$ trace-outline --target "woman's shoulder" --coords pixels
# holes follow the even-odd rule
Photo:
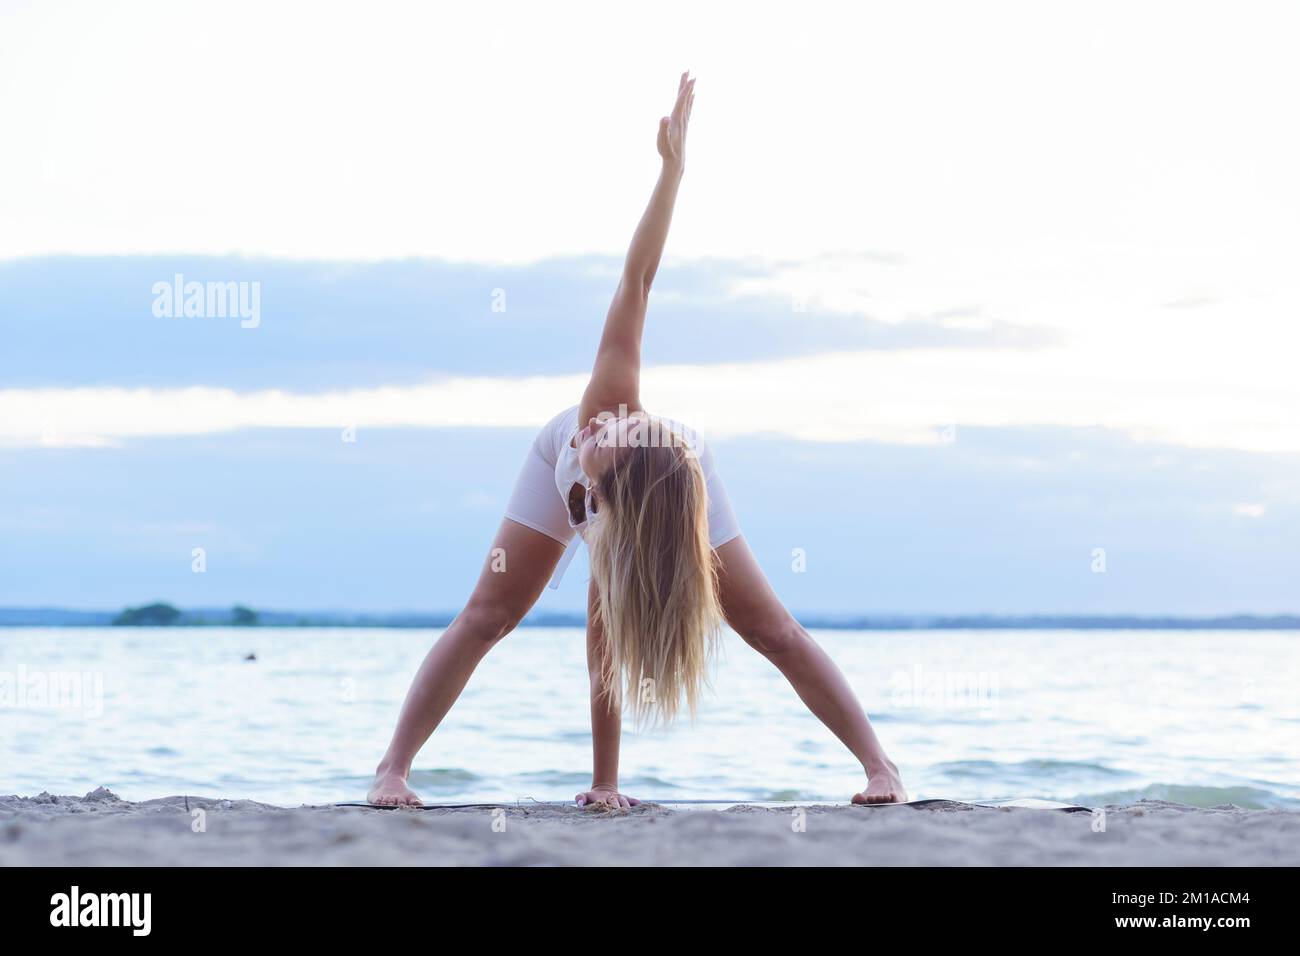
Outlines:
[[[567,441],[578,428],[579,406],[575,404],[557,414],[551,421],[551,426],[556,433],[560,435]]]
[[[554,464],[563,453],[566,445],[568,445],[577,427],[578,413],[578,406],[575,405],[558,413],[542,428],[539,441],[549,461]]]

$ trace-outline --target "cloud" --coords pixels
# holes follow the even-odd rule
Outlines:
[[[1197,309],[1218,304],[1220,300],[1212,296],[1194,296],[1185,298],[1168,301],[1162,304],[1165,309]]]
[[[1271,452],[1300,450],[1300,423],[1292,413],[1300,404],[1300,382],[1253,383],[1247,375],[1185,379],[1186,367],[1150,367],[1139,361],[1124,361],[1105,350],[979,351],[918,349],[834,354],[766,362],[656,366],[642,372],[642,397],[649,409],[688,423],[709,436],[773,435],[819,442],[875,441],[896,444],[941,444],[960,440],[963,428],[1055,426],[1112,428],[1145,442]],[[149,436],[210,434],[247,429],[296,428],[321,429],[412,427],[536,427],[581,396],[586,375],[558,376],[455,376],[421,384],[308,392],[277,389],[250,391],[206,387],[125,389],[109,387],[0,390],[0,444],[16,447],[47,446],[50,432],[73,444],[111,443]]]
[[[423,260],[375,262],[307,262],[211,257],[51,257],[0,263],[0,314],[5,317],[5,348],[0,354],[0,380],[11,386],[223,386],[240,389],[320,389],[412,384],[436,375],[556,375],[587,370],[622,265],[618,257],[584,256],[515,265]],[[987,319],[975,325],[954,325],[949,316],[927,314],[928,305],[870,303],[881,315],[853,306],[827,286],[804,300],[783,279],[790,267],[751,260],[712,259],[664,265],[656,282],[643,358],[652,365],[760,361],[840,350],[930,348],[1035,348],[1060,342],[1054,331]],[[260,305],[257,328],[243,328],[239,317],[160,317],[154,314],[155,283],[256,283]],[[872,283],[875,258],[850,260],[868,271],[856,281]]]
[[[1110,427],[1147,442],[1266,451],[1300,448],[1300,388],[1293,369],[1295,289],[1283,288],[1225,297],[1192,309],[1163,309],[1150,291],[1104,294],[1084,284],[1061,284],[1051,253],[1007,262],[997,254],[917,257],[849,252],[800,260],[708,259],[664,265],[653,296],[645,346],[644,398],[649,406],[716,435],[773,434],[813,441],[942,442],[963,427]],[[13,447],[105,446],[149,435],[195,435],[254,428],[533,427],[580,396],[620,260],[590,255],[520,264],[409,260],[381,262],[305,262],[227,257],[47,258],[0,263],[0,310],[6,344],[0,356],[0,443]],[[243,329],[238,318],[161,318],[153,315],[154,286],[179,274],[187,281],[260,283],[260,325]],[[1111,281],[1175,288],[1169,259],[1146,252],[1113,260]]]

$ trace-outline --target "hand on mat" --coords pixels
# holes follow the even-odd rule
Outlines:
[[[684,168],[684,148],[687,128],[693,103],[695,78],[688,79],[688,73],[683,73],[679,81],[679,88],[676,102],[670,116],[661,118],[659,128],[657,144],[658,151],[665,163],[680,168]]]
[[[604,787],[598,787],[584,793],[580,793],[575,796],[575,802],[581,807],[603,804],[611,808],[628,808],[639,805],[640,801],[635,798],[628,797],[619,793],[615,789]]]

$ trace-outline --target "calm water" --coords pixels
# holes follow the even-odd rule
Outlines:
[[[1085,800],[1160,797],[1205,805],[1300,806],[1300,634],[1265,632],[827,632],[814,635],[846,671],[916,797],[992,798],[1022,796]],[[0,629],[0,793],[83,793],[103,784],[129,800],[181,794],[250,798],[287,805],[361,799],[410,678],[437,632],[345,629],[271,630]],[[413,784],[427,801],[567,799],[589,783],[590,756],[583,635],[576,629],[523,629],[508,637],[484,662],[457,706],[417,759]],[[776,670],[729,634],[711,696],[696,725],[643,734],[624,730],[623,789],[650,798],[843,799],[863,784],[853,759],[803,707]]]

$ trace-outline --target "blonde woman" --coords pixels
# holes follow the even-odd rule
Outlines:
[[[639,398],[640,347],[649,291],[662,254],[684,165],[684,147],[696,82],[683,73],[672,114],[660,121],[657,143],[663,169],[632,241],[604,327],[590,381],[578,406],[561,413],[543,428],[526,460],[488,558],[466,606],[427,654],[407,695],[395,731],[367,798],[374,804],[420,804],[407,782],[413,759],[460,694],[478,663],[527,613],[549,581],[563,572],[567,547],[576,533],[588,543],[591,560],[587,638],[594,765],[591,789],[576,796],[578,805],[634,806],[639,801],[620,792],[618,778],[621,715],[626,706],[639,718],[670,721],[683,705],[693,712],[722,620],[780,670],[806,705],[861,762],[867,781],[853,802],[881,803],[907,800],[898,770],[885,753],[857,699],[837,667],[777,599],[741,534],[707,447],[679,425],[647,416]]]

